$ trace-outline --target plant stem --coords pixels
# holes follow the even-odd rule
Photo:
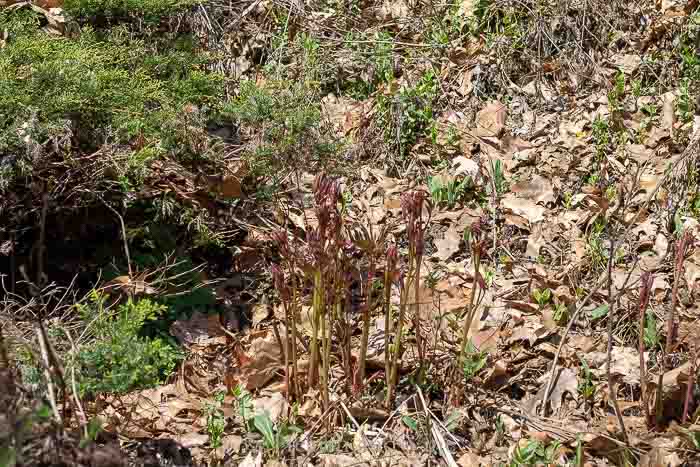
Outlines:
[[[390,339],[392,332],[391,293],[392,281],[391,272],[387,266],[384,279],[384,310],[385,328],[384,332],[385,342],[384,350],[385,354],[385,376],[387,389],[390,387],[391,362],[390,357]]]
[[[461,365],[466,354],[469,340],[469,333],[475,313],[475,307],[474,305],[477,292],[479,286],[477,278],[480,272],[480,247],[477,240],[472,247],[474,268],[475,272],[473,285],[471,293],[470,300],[463,329],[463,333],[462,344],[458,361],[457,363]]]
[[[319,353],[318,344],[319,322],[321,312],[323,297],[321,270],[317,270],[314,279],[313,305],[312,316],[312,331],[310,363],[308,379],[308,387],[314,387],[318,380],[318,367]]]
[[[402,335],[408,301],[408,296],[409,284],[405,284],[401,291],[400,306],[399,317],[396,330],[394,342],[394,351],[392,356],[390,378],[387,393],[387,407],[390,406],[394,396],[395,388],[398,378],[398,374],[399,358],[401,354]],[[412,271],[409,271],[408,277],[411,277]],[[411,264],[411,260],[409,257],[409,264]]]
[[[650,273],[646,273],[642,277],[642,283],[640,291],[639,304],[639,336],[638,345],[640,357],[640,376],[641,394],[640,396],[646,422],[648,427],[652,425],[652,420],[648,403],[646,372],[646,366],[644,354],[645,350],[645,343],[644,339],[645,333],[645,315],[649,300],[649,296],[653,279]]]
[[[418,348],[419,362],[418,381],[422,384],[423,379],[425,360],[425,354],[424,356],[425,349],[422,336],[421,329],[420,304],[420,275],[422,259],[422,255],[418,255],[415,257],[416,267],[416,271],[414,276],[415,298],[415,310],[413,323],[416,336],[416,344]]]
[[[328,335],[328,326],[329,316],[322,316],[320,323],[321,328],[322,352],[321,383],[321,388],[323,407],[324,411],[328,409],[329,405],[328,372],[328,348],[327,350],[328,343],[327,339]]]
[[[363,311],[363,325],[361,341],[359,365],[358,370],[358,379],[357,383],[361,392],[364,385],[365,377],[366,361],[370,323],[370,312],[372,308],[372,287],[376,268],[373,255],[370,260],[369,273],[365,294],[366,296],[365,305]]]
[[[609,306],[607,320],[607,336],[608,340],[607,345],[606,371],[608,384],[609,398],[612,403],[624,441],[628,444],[628,438],[621,411],[620,411],[611,370],[612,349],[613,319],[617,297],[614,297],[612,291],[612,266],[614,261],[615,251],[615,241],[611,237],[610,244],[610,249],[608,261],[608,298]]]
[[[297,345],[297,332],[296,323],[298,318],[297,307],[297,289],[295,277],[292,277],[292,300],[290,313],[291,315],[291,322],[292,342],[291,346],[292,360],[292,384],[294,393],[297,398],[300,394],[300,389],[298,377],[298,368]]]

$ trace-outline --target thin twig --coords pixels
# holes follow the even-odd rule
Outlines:
[[[81,417],[81,422],[83,426],[84,433],[87,438],[88,435],[87,426],[88,420],[86,414],[82,405],[77,388],[77,384],[75,372],[75,361],[71,368],[71,381],[73,397],[75,403],[78,411]],[[71,345],[72,352],[73,356],[77,355],[77,349],[74,340],[73,340],[69,330],[67,328],[63,328],[63,332],[64,331]]]
[[[128,272],[130,279],[133,273],[132,269],[129,249],[126,229],[123,217],[115,208],[110,205],[100,196],[99,197],[103,204],[113,212],[118,218],[120,222],[122,233],[123,243],[125,254],[127,260]]]
[[[50,370],[51,366],[48,352],[48,348],[43,331],[41,328],[41,323],[37,322],[35,325],[35,332],[39,343],[44,369],[44,375],[47,385],[47,391],[50,404],[54,414],[54,417],[59,424],[62,424],[62,418],[57,405],[55,391]]]

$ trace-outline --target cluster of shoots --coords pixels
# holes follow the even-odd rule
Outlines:
[[[424,259],[425,237],[430,218],[430,206],[426,192],[416,191],[404,193],[401,199],[402,217],[405,227],[407,246],[402,255],[395,243],[388,241],[388,229],[370,225],[350,225],[341,207],[342,194],[338,181],[321,174],[316,177],[313,188],[316,225],[307,225],[305,237],[297,237],[286,231],[277,232],[272,236],[280,254],[279,263],[272,266],[273,282],[283,306],[286,326],[284,352],[287,388],[290,398],[297,398],[309,388],[319,388],[324,409],[330,406],[329,391],[331,369],[339,365],[344,373],[346,390],[356,396],[368,381],[366,371],[372,312],[383,313],[384,330],[386,405],[392,406],[401,372],[406,336],[412,332],[415,339],[419,379],[426,374],[427,351],[420,313],[421,293],[421,267]],[[360,320],[359,353],[352,354],[351,340],[354,320]],[[310,340],[301,335],[299,323],[308,311],[311,330]],[[473,235],[480,246],[480,231],[477,227]],[[299,364],[301,354],[308,359],[308,365]],[[302,367],[307,368],[305,377],[299,374]],[[473,258],[478,272],[479,256]],[[472,296],[471,317],[474,308]],[[399,298],[392,301],[393,294]]]

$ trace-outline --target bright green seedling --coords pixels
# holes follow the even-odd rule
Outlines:
[[[557,464],[556,460],[561,444],[557,441],[547,444],[541,442],[536,440],[528,440],[527,444],[523,446],[518,445],[513,454],[509,467],[513,467],[527,465],[544,465]]]
[[[215,449],[222,445],[222,436],[224,432],[226,424],[222,406],[224,398],[224,393],[222,392],[217,394],[213,403],[208,403],[205,408],[205,412],[207,417],[206,428],[209,435],[209,442],[211,447]]]
[[[437,205],[443,205],[452,208],[465,197],[469,189],[472,185],[470,177],[463,178],[460,182],[455,178],[451,177],[433,176],[428,179],[428,185],[432,200]]]
[[[279,457],[281,450],[285,448],[293,435],[302,431],[300,428],[294,425],[282,422],[275,425],[267,412],[263,412],[254,416],[252,421],[254,429],[260,433],[263,437],[263,444],[265,448],[273,451],[275,457]]]
[[[483,369],[487,361],[487,356],[486,352],[482,352],[477,349],[471,340],[467,344],[466,354],[464,355],[463,368],[466,381],[471,379]]]
[[[492,171],[494,187],[497,195],[500,196],[504,194],[508,190],[508,186],[503,169],[503,166],[500,160],[495,160],[492,164]]]
[[[238,411],[244,423],[244,425],[248,430],[252,430],[252,420],[255,415],[253,409],[252,395],[243,386],[239,385],[232,390],[232,395],[236,398]]]
[[[600,306],[591,311],[590,315],[591,319],[595,320],[600,319],[604,317],[608,314],[609,306],[606,304],[604,304]]]
[[[548,289],[533,289],[533,297],[540,307],[541,308],[548,304],[551,300],[552,294],[551,290],[547,288]]]
[[[581,380],[579,383],[577,388],[579,393],[586,401],[590,401],[593,397],[596,391],[596,386],[592,379],[592,373],[585,359],[581,357],[581,373],[582,371]]]
[[[416,419],[410,416],[406,415],[402,417],[402,422],[410,429],[414,432],[418,432],[418,423]]]
[[[563,303],[558,303],[554,305],[553,319],[556,323],[560,325],[566,324],[569,319],[569,311],[567,306]]]
[[[647,349],[654,349],[658,347],[660,343],[660,336],[658,332],[657,327],[656,316],[651,310],[647,310],[646,315],[646,320],[644,332],[644,339],[645,345]]]

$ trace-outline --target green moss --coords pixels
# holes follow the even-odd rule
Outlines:
[[[143,16],[146,20],[151,19],[155,20],[161,17],[179,12],[187,9],[200,2],[193,0],[65,0],[64,9],[70,14],[76,17],[91,16]]]

